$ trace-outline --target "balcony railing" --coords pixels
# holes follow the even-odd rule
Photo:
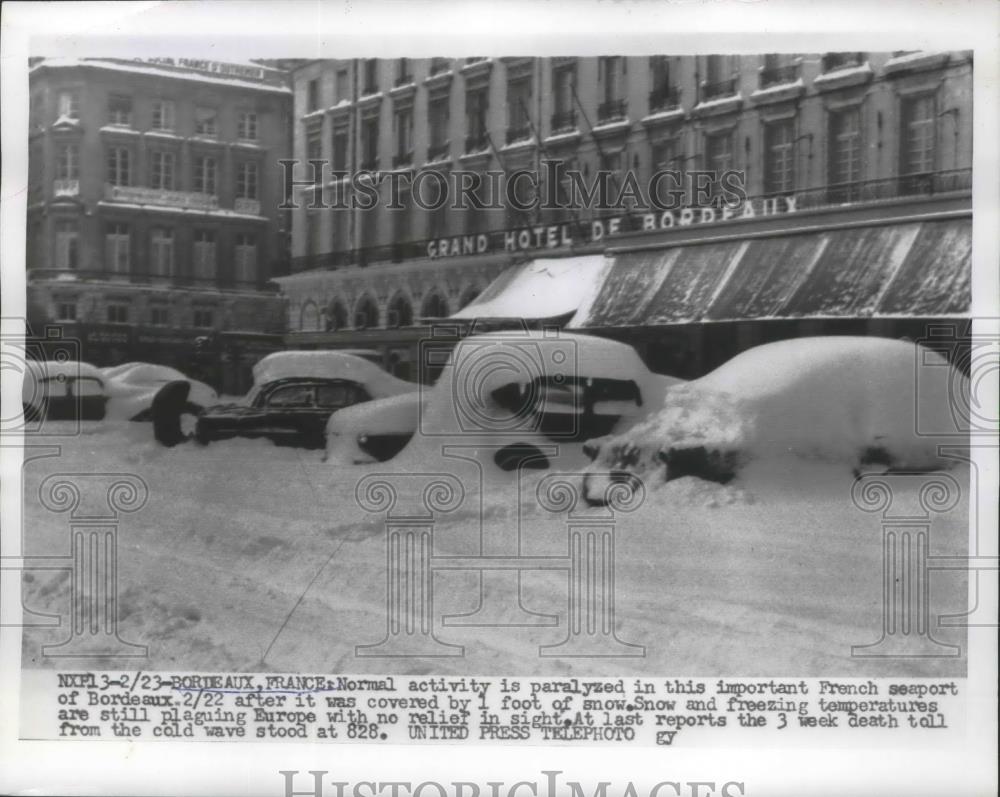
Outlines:
[[[649,99],[650,112],[653,113],[671,110],[680,107],[680,91],[676,88],[668,86],[663,86],[650,92]]]
[[[838,184],[785,192],[795,196],[798,210],[832,208],[848,202],[873,203],[911,197],[929,197],[939,194],[968,194],[971,190],[971,168],[947,171],[899,176],[880,180]],[[344,250],[291,258],[291,273],[312,269],[335,269],[348,266],[423,258],[427,258],[427,246],[431,238],[351,250]],[[620,232],[625,233],[640,233],[643,229],[643,214],[639,213],[623,217],[618,213],[613,216],[621,219]],[[489,252],[503,249],[507,230],[496,230],[486,233],[490,241]],[[590,221],[585,221],[574,238],[586,239]],[[758,200],[767,194],[749,198]]]
[[[735,95],[737,92],[737,79],[733,77],[728,79],[715,82],[702,84],[702,97],[703,101],[707,101]]]
[[[79,195],[79,179],[58,179],[54,181],[53,190],[55,197],[74,197]]]
[[[173,207],[202,210],[213,210],[218,209],[218,197],[210,194],[159,189],[137,186],[120,186],[105,184],[105,199],[113,202],[132,203]]]
[[[392,160],[393,168],[398,168],[404,166],[409,166],[413,161],[413,152],[411,151],[395,153]]]
[[[859,52],[851,53],[827,53],[822,58],[822,72],[829,72],[856,66],[861,66],[863,62],[863,53]]]
[[[445,160],[449,158],[450,154],[450,141],[445,141],[437,144],[431,144],[428,148],[427,160],[433,162]]]
[[[449,71],[450,67],[450,63],[448,59],[444,58],[432,58],[430,66],[430,74],[433,75]]]
[[[485,133],[479,134],[471,134],[465,138],[465,152],[468,153],[480,152],[489,149],[489,140]]]
[[[552,115],[551,122],[551,130],[553,134],[575,129],[577,127],[576,114],[572,109],[567,111],[557,112]]]
[[[600,104],[598,110],[598,122],[604,123],[622,120],[626,118],[627,101],[623,99],[607,100]]]
[[[260,215],[261,206],[259,200],[247,198],[236,198],[234,201],[234,210],[237,212],[255,216]]]
[[[797,63],[771,67],[767,67],[760,70],[760,88],[766,88],[778,85],[793,83],[799,78],[800,70],[800,65]]]
[[[531,136],[531,127],[527,124],[509,127],[506,132],[506,143],[511,144],[516,142],[528,140]]]

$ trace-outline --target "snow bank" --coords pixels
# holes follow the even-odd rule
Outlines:
[[[701,450],[700,467],[725,477],[753,458],[791,455],[853,464],[871,464],[910,469],[931,469],[942,465],[936,450],[941,443],[960,442],[959,437],[946,437],[955,426],[951,401],[968,392],[954,389],[964,379],[940,355],[905,341],[862,337],[816,337],[776,342],[746,351],[699,380],[669,389],[660,410],[624,434],[606,437],[593,443],[597,451],[592,472],[623,470],[638,474],[654,469],[670,470],[670,458],[681,450]]]
[[[274,380],[293,377],[336,378],[348,379],[362,384],[376,398],[387,397],[417,390],[417,385],[394,377],[373,363],[358,356],[338,351],[312,351],[293,350],[268,354],[253,367],[254,386],[258,387]]]

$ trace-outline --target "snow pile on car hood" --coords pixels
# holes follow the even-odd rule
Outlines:
[[[623,470],[636,474],[665,466],[673,452],[702,448],[709,467],[733,469],[750,458],[789,455],[855,463],[869,461],[900,468],[924,469],[941,466],[937,450],[940,443],[961,442],[952,413],[964,394],[963,377],[938,354],[905,341],[847,336],[796,339],[767,344],[744,352],[700,379],[668,389],[661,409],[626,432],[592,441],[597,452],[591,470],[597,472]]]
[[[371,362],[358,356],[336,351],[307,351],[294,350],[272,353],[260,360],[253,368],[254,387],[280,379],[296,377],[329,378],[339,378],[352,380],[364,386],[374,398],[387,397],[417,390],[417,385],[394,377]]]

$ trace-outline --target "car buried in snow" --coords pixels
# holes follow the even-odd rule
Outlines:
[[[492,469],[548,468],[557,460],[569,467],[585,464],[582,447],[586,440],[630,427],[659,405],[666,389],[682,380],[649,372],[633,347],[611,340],[583,335],[532,331],[515,333],[490,333],[472,336],[457,344],[435,385],[423,385],[419,392],[369,402],[331,414],[326,431],[326,461],[341,464],[365,464],[407,457],[423,462],[450,445],[472,450]]]
[[[240,401],[207,407],[196,420],[195,439],[202,444],[235,437],[268,438],[277,444],[322,449],[327,421],[336,411],[369,401],[416,392],[417,386],[388,374],[371,361],[357,355],[334,351],[288,351],[269,354],[254,367],[254,384],[248,394]]]

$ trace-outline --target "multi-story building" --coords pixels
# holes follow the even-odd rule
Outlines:
[[[27,260],[30,321],[64,325],[64,335],[80,338],[84,357],[100,365],[133,358],[185,366],[199,337],[216,347],[222,335],[236,341],[240,333],[281,333],[285,310],[269,279],[287,267],[287,219],[280,210],[278,160],[290,152],[291,93],[286,72],[251,62],[239,64],[183,59],[99,59],[38,59],[30,68],[30,128]]]
[[[413,342],[428,332],[423,320],[448,317],[465,307],[504,270],[531,257],[560,257],[638,249],[660,251],[707,241],[748,242],[765,235],[782,238],[766,256],[792,257],[799,274],[821,267],[844,272],[823,289],[848,291],[851,269],[884,271],[941,237],[939,228],[905,228],[934,220],[950,223],[951,272],[937,281],[960,293],[950,305],[943,297],[845,310],[844,319],[872,327],[874,317],[923,318],[961,315],[968,302],[971,227],[972,57],[966,52],[847,53],[679,56],[318,60],[293,69],[295,190],[291,274],[278,280],[288,300],[289,339],[297,345],[378,347],[395,370],[412,373]],[[381,200],[373,210],[309,208],[317,196],[326,205],[351,181],[333,173],[406,171],[411,181],[424,172],[535,171],[541,189],[567,194],[566,177],[545,167],[552,160],[588,178],[607,170],[612,197],[632,178],[642,187],[663,170],[678,173],[681,211],[605,209],[518,211],[508,206],[478,210],[423,209],[404,193],[401,210],[388,207],[388,180],[377,184]],[[783,333],[726,327],[747,319],[745,307],[720,320],[708,306],[726,292],[713,282],[700,305],[674,314],[652,305],[644,315],[618,312],[602,298],[569,324],[629,339],[654,360],[677,360],[673,353],[657,353],[657,341],[715,333],[748,343]],[[781,235],[835,230],[877,226],[866,252],[828,241],[819,250]],[[830,308],[791,305],[767,310],[774,321],[810,318],[786,334],[826,328],[815,319],[830,316]],[[745,196],[735,211],[715,202],[719,174],[737,171]],[[738,247],[719,257],[726,280],[751,268],[755,250]],[[679,279],[683,269],[651,266],[642,273],[653,281]],[[888,292],[895,271],[863,290]],[[695,279],[715,271],[707,262],[687,269]],[[709,172],[706,195],[696,193],[697,172]],[[936,275],[912,272],[898,279],[934,281]],[[306,160],[326,162],[317,178]],[[695,371],[717,358],[698,355]],[[595,284],[592,293],[610,292],[610,285]],[[619,301],[637,303],[639,295],[622,295]]]

